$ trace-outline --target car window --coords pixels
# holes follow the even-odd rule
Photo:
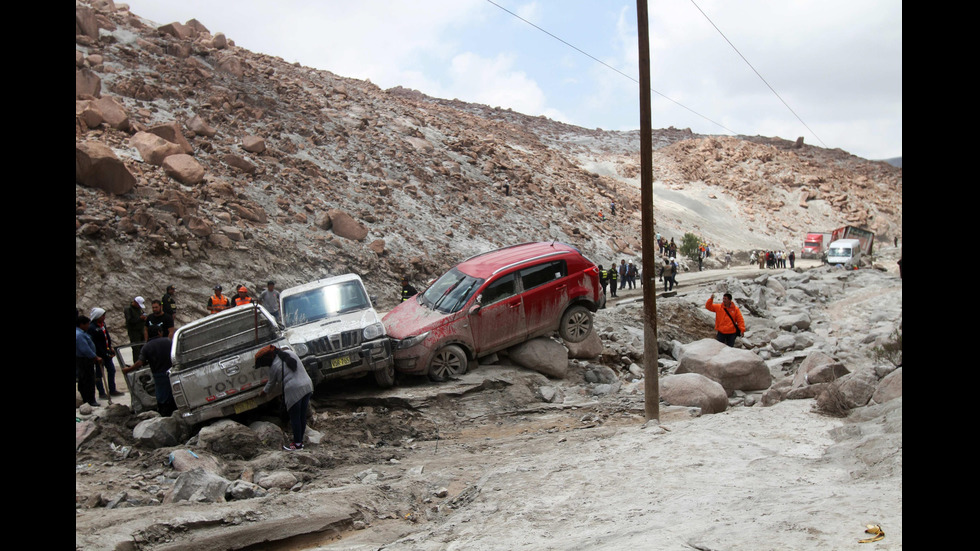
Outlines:
[[[567,266],[565,260],[547,262],[530,268],[524,269],[520,271],[521,281],[525,291],[557,279],[559,279],[567,275]]]
[[[283,301],[283,319],[286,326],[290,327],[307,323],[335,315],[367,308],[370,304],[361,284],[356,281],[349,281],[313,289],[286,297]]]
[[[481,305],[488,305],[505,298],[512,296],[516,294],[516,274],[512,273],[504,276],[492,282],[482,291]]]
[[[423,293],[421,299],[423,304],[432,309],[448,313],[456,312],[469,300],[472,295],[482,284],[485,280],[464,274],[454,267],[434,283]]]

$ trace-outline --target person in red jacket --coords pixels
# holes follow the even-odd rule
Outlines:
[[[745,323],[739,308],[732,301],[732,295],[729,293],[724,293],[722,304],[715,304],[713,293],[706,302],[706,309],[715,312],[715,328],[717,332],[716,339],[731,347],[734,346],[736,337],[744,334],[745,328]]]

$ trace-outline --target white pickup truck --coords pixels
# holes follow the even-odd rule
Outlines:
[[[284,290],[281,294],[281,314],[289,345],[301,359],[316,384],[333,378],[356,376],[372,373],[379,386],[386,388],[394,385],[394,365],[391,342],[359,276],[354,273],[322,279]]]
[[[276,391],[260,398],[260,392],[269,379],[269,367],[255,368],[254,355],[260,349],[271,344],[281,348],[288,348],[288,343],[274,317],[260,305],[250,304],[236,307],[199,319],[177,329],[172,340],[169,378],[179,417],[185,423],[193,425],[209,419],[245,412],[276,398],[280,392]],[[152,376],[147,366],[126,375],[126,382],[130,389],[133,409],[137,412],[156,407]],[[123,350],[142,344],[131,344],[116,348],[121,363]]]

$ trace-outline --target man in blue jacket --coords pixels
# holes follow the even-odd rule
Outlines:
[[[95,362],[101,362],[101,358],[97,356],[95,345],[88,333],[91,320],[82,314],[76,318],[76,370],[78,374],[78,389],[83,401],[91,406],[96,407],[100,405],[95,399]]]

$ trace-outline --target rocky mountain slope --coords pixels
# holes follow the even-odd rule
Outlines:
[[[76,303],[84,312],[95,305],[108,309],[110,326],[122,327],[122,309],[135,294],[158,299],[168,284],[176,284],[183,323],[201,315],[212,286],[242,284],[259,291],[270,278],[283,288],[328,275],[358,272],[384,309],[394,305],[402,274],[420,285],[470,254],[525,241],[557,239],[574,245],[598,263],[637,258],[640,250],[639,133],[580,128],[511,111],[430,97],[402,88],[383,90],[374,85],[236,47],[233,41],[195,20],[157,25],[108,0],[76,1]],[[685,231],[699,234],[719,251],[798,248],[804,232],[852,224],[867,227],[887,241],[900,234],[902,221],[902,168],[779,138],[702,136],[673,128],[654,130],[655,230],[679,242]],[[607,209],[613,200],[618,208],[614,218]]]

